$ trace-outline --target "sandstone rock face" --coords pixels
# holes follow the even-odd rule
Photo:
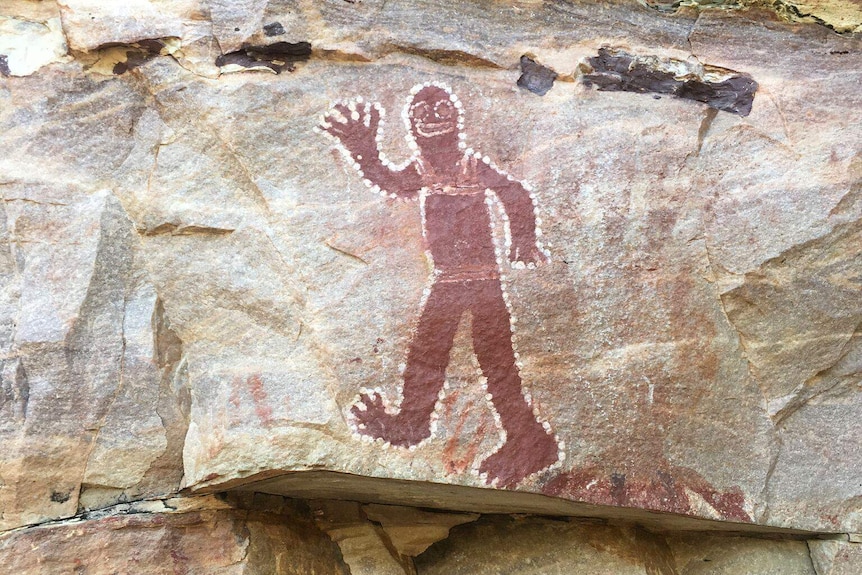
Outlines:
[[[13,1],[0,6],[0,237],[0,378],[0,527],[11,530],[130,501],[233,489],[479,512],[530,512],[648,518],[654,512],[761,528],[836,533],[862,532],[862,131],[860,15],[856,2],[773,3],[533,2],[514,3],[217,1]],[[394,540],[413,545],[396,519]],[[775,548],[796,558],[798,544]],[[380,535],[361,521],[361,537]]]
[[[772,541],[737,537],[698,535],[667,536],[640,529],[620,528],[616,526],[542,519],[514,519],[488,518],[472,524],[455,528],[447,540],[436,545],[418,559],[416,565],[419,573],[428,574],[476,575],[513,573],[543,575],[572,573],[597,574],[612,573],[624,575],[703,575],[710,574],[735,575],[821,575],[812,566],[806,542],[800,541]]]
[[[843,575],[857,572],[862,564],[862,548],[859,544],[862,540],[856,535],[851,542],[839,541],[808,541],[812,563],[818,575]]]
[[[11,534],[0,540],[0,564],[7,573],[31,574],[44,573],[85,573],[89,574],[134,573],[160,575],[165,573],[236,575],[302,575],[313,573],[349,574],[335,545],[310,523],[290,512],[276,513],[235,509],[217,501],[178,502],[169,500],[125,505],[123,510],[108,509],[105,517],[79,521],[58,522]]]

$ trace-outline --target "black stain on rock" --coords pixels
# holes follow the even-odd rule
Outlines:
[[[128,45],[125,54],[125,60],[115,64],[112,69],[112,73],[116,75],[120,75],[145,63],[156,56],[169,54],[167,41],[159,39],[144,39]],[[99,48],[109,48],[115,46],[115,44],[106,44]]]
[[[64,503],[68,501],[71,496],[71,492],[67,492],[63,493],[55,491],[51,493],[50,499],[52,502],[59,503]]]
[[[0,54],[0,73],[3,77],[7,77],[11,75],[11,71],[8,64],[8,56],[5,54]]]
[[[249,55],[244,50],[221,55],[216,59],[215,64],[221,68],[223,72],[238,71],[236,67],[248,71],[269,71],[277,74],[281,72],[282,67],[276,63],[265,60],[261,60]]]
[[[112,74],[119,75],[123,74],[135,66],[130,66],[128,61],[126,62],[119,62],[114,65],[112,69]]]
[[[281,23],[276,21],[266,25],[263,28],[265,35],[269,37],[281,35],[285,34],[285,29]]]
[[[655,58],[633,56],[623,51],[606,48],[600,48],[597,56],[588,58],[582,79],[586,86],[595,86],[601,91],[623,91],[640,93],[666,94],[705,103],[712,108],[746,117],[750,113],[758,84],[749,76],[717,67],[704,66],[704,73],[699,73],[685,62],[678,60],[660,61]],[[723,79],[711,80],[707,76]]]
[[[234,66],[242,70],[255,71],[269,71],[277,74],[285,70],[294,71],[296,62],[308,60],[311,55],[311,43],[302,41],[297,43],[283,42],[278,42],[271,44],[259,46],[247,46],[240,50],[219,56],[214,63],[224,71],[239,71]],[[232,69],[223,70],[227,67],[232,67]]]
[[[522,73],[517,81],[517,85],[530,91],[540,96],[544,96],[552,87],[558,75],[554,70],[542,65],[530,57],[523,55],[520,59],[520,65]]]

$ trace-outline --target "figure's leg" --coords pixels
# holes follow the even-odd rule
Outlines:
[[[403,397],[398,414],[386,414],[381,398],[375,394],[362,394],[359,402],[351,409],[360,433],[385,440],[396,446],[412,446],[430,436],[430,417],[445,379],[445,373],[458,324],[464,309],[463,287],[458,283],[441,283],[433,285],[420,317],[416,332],[410,344],[404,376]]]
[[[527,476],[551,465],[558,460],[558,447],[554,438],[536,419],[532,409],[523,396],[520,376],[514,355],[509,313],[502,296],[500,281],[486,280],[476,283],[476,294],[470,303],[473,316],[473,345],[482,370],[488,382],[488,391],[506,434],[506,441],[502,447],[482,463],[480,472],[488,474],[488,483],[495,481],[502,487],[513,487]]]

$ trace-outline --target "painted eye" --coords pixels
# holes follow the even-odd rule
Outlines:
[[[432,114],[432,111],[428,105],[428,104],[423,102],[414,108],[414,117],[424,120],[425,119]]]
[[[437,117],[443,119],[448,119],[452,118],[455,114],[455,110],[453,106],[449,100],[445,100],[436,103],[434,107],[434,112]]]

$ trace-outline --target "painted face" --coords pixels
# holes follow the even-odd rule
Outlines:
[[[409,109],[413,130],[416,135],[428,138],[439,136],[457,131],[458,119],[459,112],[450,98],[448,93],[442,89],[434,87],[424,89],[417,93]]]

